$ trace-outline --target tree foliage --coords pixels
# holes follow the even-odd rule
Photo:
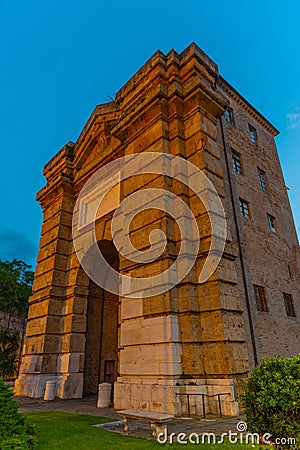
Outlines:
[[[20,260],[14,259],[11,261],[0,261],[0,310],[8,312],[15,310],[18,314],[25,315],[28,308],[28,299],[32,294],[33,272],[29,269],[32,267]]]
[[[18,351],[20,344],[20,333],[17,331],[13,331],[6,329],[0,329],[0,376],[6,380],[14,377],[16,373],[17,365],[19,361],[18,358]]]
[[[262,364],[252,372],[243,401],[247,418],[248,430],[262,435],[266,433],[272,434],[271,440],[276,442],[276,438],[281,439],[295,438],[297,442],[294,446],[282,444],[275,446],[280,449],[289,448],[300,449],[300,355],[290,358],[281,358],[277,355],[274,359],[265,358]]]
[[[26,450],[33,449],[35,444],[35,432],[33,427],[27,423],[25,418],[22,414],[18,413],[18,406],[13,399],[13,394],[5,383],[0,378],[0,448],[4,450],[10,450],[15,449]]]

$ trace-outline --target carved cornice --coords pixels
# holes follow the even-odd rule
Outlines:
[[[279,131],[254,107],[234,88],[221,76],[220,76],[218,81],[218,85],[228,96],[230,98],[235,102],[244,108],[249,115],[250,115],[268,131],[275,137],[275,136],[279,134]]]
[[[67,173],[62,172],[57,175],[53,181],[49,183],[45,186],[38,192],[36,196],[36,200],[40,203],[43,211],[54,202],[63,197],[61,196],[74,198],[73,181]]]
[[[108,136],[111,128],[115,122],[119,119],[120,113],[117,109],[117,106],[115,101],[107,103],[96,106],[83,129],[78,138],[74,150],[74,166],[77,166],[79,162],[83,156],[83,153],[86,153],[86,148],[90,145],[92,140],[96,138],[95,144],[97,143],[97,139],[102,139],[104,132],[104,135]],[[95,136],[99,134],[99,137]]]
[[[73,161],[74,143],[70,141],[60,150],[56,154],[44,167],[43,174],[46,178],[48,182],[53,181],[59,174],[63,172],[67,174],[71,177],[72,173]]]

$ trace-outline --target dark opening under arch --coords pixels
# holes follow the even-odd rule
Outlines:
[[[99,384],[105,382],[113,383],[116,379],[118,370],[118,320],[119,296],[111,293],[96,284],[96,283],[90,279],[87,306],[86,321],[87,325],[86,330],[85,356],[84,361],[83,392],[83,396],[93,395],[97,393]],[[112,242],[108,240],[101,240],[97,244],[108,264],[118,271],[119,269],[119,256],[117,250]]]

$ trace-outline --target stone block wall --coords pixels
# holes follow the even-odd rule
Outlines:
[[[29,313],[26,342],[21,375],[16,386],[17,394],[42,397],[47,379],[55,377],[58,383],[57,395],[62,398],[80,397],[95,390],[97,383],[105,380],[104,361],[117,361],[114,377],[114,407],[119,408],[132,408],[183,414],[185,406],[177,397],[184,388],[176,383],[185,374],[197,380],[196,391],[211,394],[228,392],[228,397],[224,398],[224,411],[231,415],[238,413],[237,398],[250,370],[261,358],[274,352],[287,356],[299,350],[299,261],[299,249],[274,141],[275,129],[224,80],[220,77],[217,65],[195,45],[191,44],[184,52],[156,53],[118,92],[114,101],[96,107],[75,144],[68,143],[44,168],[47,185],[38,195],[44,214],[37,268]],[[119,202],[138,190],[152,187],[166,190],[183,199],[192,210],[200,231],[200,249],[194,268],[177,286],[162,294],[149,297],[145,288],[142,298],[130,299],[120,293],[106,310],[100,301],[101,289],[93,289],[88,277],[80,266],[72,241],[72,214],[75,201],[83,185],[99,168],[120,157],[150,151],[179,156],[196,165],[213,183],[223,204],[228,222],[226,246],[219,266],[205,283],[199,284],[197,280],[210,248],[212,230],[209,217],[204,205],[190,189],[165,175],[142,174],[124,181],[110,194],[96,219],[96,239],[106,252],[113,254],[111,224],[113,212]],[[149,277],[166,270],[178,255],[181,239],[178,227],[165,211],[157,210],[150,205],[149,209],[137,215],[131,223],[130,237],[136,249],[145,250],[149,247],[149,233],[155,229],[163,230],[167,240],[166,249],[157,260],[140,265],[119,254],[114,259],[120,273],[140,277]],[[268,313],[257,313],[252,284],[265,285],[270,309]],[[291,293],[295,302],[296,318],[286,318],[281,292]],[[232,171],[232,148],[242,154],[244,174],[240,176]],[[240,196],[251,203],[252,216],[248,221],[240,215],[238,200]],[[267,194],[260,191],[257,166],[267,173],[269,189]],[[266,213],[275,215],[279,233],[269,234]],[[250,142],[248,122],[257,129],[257,145]],[[234,126],[225,122],[224,113],[230,106],[233,110]],[[216,403],[207,400],[207,405],[213,413]]]

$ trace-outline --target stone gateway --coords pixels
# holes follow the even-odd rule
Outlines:
[[[196,45],[192,44],[180,54],[172,50],[166,55],[158,50],[146,63],[117,93],[114,100],[96,107],[76,142],[68,142],[45,166],[46,186],[36,195],[43,211],[43,223],[32,297],[30,303],[22,366],[15,388],[17,396],[44,397],[46,383],[52,380],[57,382],[57,397],[67,399],[96,394],[100,383],[111,383],[113,406],[121,410],[135,409],[180,416],[189,412],[202,415],[203,403],[207,412],[218,413],[220,398],[223,414],[236,415],[239,410],[239,398],[250,371],[266,356],[291,356],[300,352],[299,246],[274,139],[279,132],[220,75],[216,64]],[[164,174],[141,174],[123,181],[108,194],[102,212],[96,219],[96,244],[108,262],[118,273],[138,277],[151,277],[167,269],[178,255],[181,239],[177,225],[165,211],[153,208],[141,212],[130,223],[130,238],[135,248],[145,252],[149,246],[149,235],[154,230],[163,230],[167,241],[166,248],[156,260],[141,264],[123,257],[116,248],[111,231],[112,216],[119,203],[138,190],[155,188],[167,190],[184,200],[196,219],[201,237],[198,256],[191,272],[172,289],[152,297],[142,296],[131,298],[106,291],[89,278],[77,258],[72,239],[72,218],[77,197],[87,180],[100,168],[118,158],[143,152],[156,152],[179,156],[197,166],[212,182],[222,201],[227,220],[227,237],[225,249],[217,268],[205,283],[198,283],[197,277],[206,259],[212,237],[210,220],[205,207],[189,188]]]

